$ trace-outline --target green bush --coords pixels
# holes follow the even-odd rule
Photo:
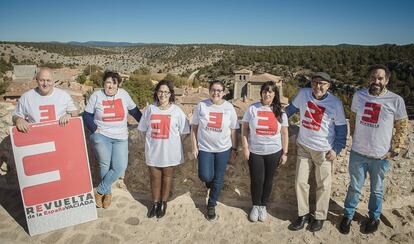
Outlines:
[[[154,87],[151,81],[151,77],[148,75],[131,75],[130,79],[124,82],[123,87],[129,94],[139,108],[143,108],[144,107],[148,104],[153,103],[153,93]]]

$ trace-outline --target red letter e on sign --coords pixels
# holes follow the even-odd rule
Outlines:
[[[81,118],[73,119],[64,127],[59,126],[58,122],[31,124],[31,129],[29,133],[21,133],[17,131],[15,127],[11,130],[13,147],[19,181],[23,199],[25,206],[31,206],[76,195],[90,192],[92,188],[90,178],[86,149],[83,134],[83,128]]]

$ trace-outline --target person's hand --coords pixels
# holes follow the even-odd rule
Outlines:
[[[197,160],[199,151],[196,145],[195,148],[194,146],[192,151],[194,158],[195,156],[195,160],[196,158]]]
[[[331,150],[328,151],[326,155],[326,159],[329,159],[327,160],[332,161],[336,159],[337,155],[335,151],[331,149]]]
[[[280,158],[279,162],[279,166],[280,166],[284,165],[287,161],[287,154],[282,154],[282,156]]]
[[[61,116],[59,120],[59,124],[60,126],[64,126],[69,123],[69,121],[71,117],[71,115],[70,114],[66,114],[62,116]]]
[[[235,161],[237,157],[238,152],[236,151],[238,150],[235,150],[231,149],[231,159],[229,160],[234,161]]]
[[[249,158],[250,152],[248,148],[243,148],[243,155],[245,160],[249,160]]]
[[[397,153],[393,151],[390,151],[384,155],[381,159],[384,160],[389,160],[399,155],[397,154],[399,153]]]
[[[28,133],[29,131],[29,124],[26,120],[22,118],[18,118],[16,121],[16,126],[17,130],[24,133]]]

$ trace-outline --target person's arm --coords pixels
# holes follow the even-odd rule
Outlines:
[[[29,123],[23,118],[19,116],[15,115],[13,115],[12,119],[13,123],[16,127],[18,131],[25,133],[28,133],[29,131]]]
[[[73,110],[75,111],[71,111],[69,112],[72,117],[78,117],[79,115],[79,111],[77,110]]]
[[[293,114],[294,114],[300,110],[292,104],[294,103],[290,103],[285,109],[286,114],[289,119]]]
[[[249,158],[250,153],[249,148],[248,140],[249,130],[249,126],[248,122],[242,122],[242,141],[243,155],[245,160],[248,160]]]
[[[288,127],[286,126],[282,126],[281,131],[282,149],[282,154],[280,160],[279,165],[284,165],[287,161],[288,152],[289,140]]]
[[[349,121],[350,127],[350,136],[354,136],[353,135],[355,129],[356,119],[356,114],[355,112],[351,112]]]
[[[344,149],[346,145],[347,130],[347,126],[346,124],[344,125],[335,125],[334,129],[335,133],[335,138],[333,144],[333,150],[334,150],[336,154],[338,154]]]
[[[238,140],[237,135],[237,130],[235,129],[231,129],[231,139],[232,143],[231,156],[231,160],[234,161],[237,157]]]
[[[95,133],[97,129],[97,126],[94,121],[94,114],[84,111],[83,116],[82,115],[85,124],[88,129],[91,133]]]
[[[338,154],[342,151],[343,148],[345,148],[346,144],[347,129],[347,125],[335,125],[334,129],[335,131],[335,138],[334,140],[332,149],[327,152],[326,157],[328,160],[332,161],[336,159]]]
[[[79,116],[79,111],[77,110],[72,110],[74,111],[69,111],[65,114],[59,118],[59,125],[64,126],[69,123],[69,121],[71,117],[75,117]]]
[[[197,134],[198,129],[198,125],[194,124],[192,125],[191,126],[191,131],[190,138],[191,136],[192,149],[193,155],[196,159],[198,157],[198,153],[199,153],[198,149]]]
[[[408,134],[408,129],[409,123],[408,118],[402,118],[404,119],[397,120],[395,121],[394,126],[394,130],[395,132],[392,138],[391,143],[391,151],[393,155],[391,156],[395,156],[398,155],[401,151],[401,150],[405,148],[405,140]]]
[[[131,116],[134,117],[135,120],[139,123],[142,116],[142,114],[139,110],[138,107],[134,107],[134,108],[128,111]]]

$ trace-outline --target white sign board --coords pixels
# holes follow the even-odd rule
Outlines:
[[[97,219],[97,215],[85,139],[82,118],[74,118],[65,126],[60,126],[57,121],[30,124],[30,131],[26,133],[18,132],[15,126],[10,128],[10,132],[16,167],[28,228],[30,236]]]

